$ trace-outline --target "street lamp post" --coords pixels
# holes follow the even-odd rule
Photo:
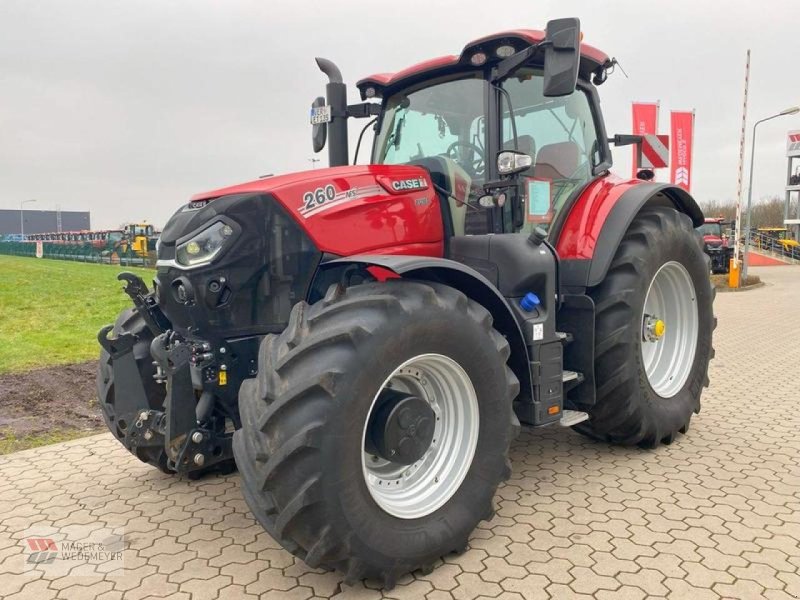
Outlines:
[[[22,241],[24,241],[24,204],[34,202],[37,200],[35,199],[25,200],[20,202],[20,230]]]
[[[750,176],[748,190],[745,242],[742,270],[743,285],[746,284],[749,264],[749,249],[751,237],[751,212],[755,145],[756,137],[756,129],[759,124],[782,116],[797,114],[800,110],[800,106],[795,106],[784,110],[778,113],[760,120],[755,123],[753,129],[751,153]]]

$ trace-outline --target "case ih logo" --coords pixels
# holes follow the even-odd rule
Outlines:
[[[419,190],[423,190],[428,188],[427,181],[422,177],[392,181],[391,186],[396,191]]]
[[[33,564],[48,564],[53,563],[58,556],[58,548],[56,543],[53,539],[47,538],[27,538],[27,543],[31,551],[26,562]]]
[[[675,184],[683,184],[688,186],[690,182],[689,174],[689,170],[685,167],[680,167],[675,170]]]

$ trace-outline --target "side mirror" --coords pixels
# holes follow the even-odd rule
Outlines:
[[[543,95],[547,97],[556,97],[565,96],[573,93],[576,88],[580,61],[580,20],[576,18],[563,18],[549,21],[546,29],[544,67]]]
[[[327,138],[327,123],[325,111],[326,102],[325,98],[320,96],[315,99],[311,106],[312,138],[312,144],[314,153],[320,152],[325,146]]]
[[[533,161],[531,156],[522,152],[509,150],[502,150],[497,155],[497,167],[498,173],[502,176],[507,176],[516,174],[524,171],[531,167]]]

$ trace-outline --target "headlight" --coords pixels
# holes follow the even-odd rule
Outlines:
[[[231,226],[218,221],[177,247],[176,256],[176,261],[183,266],[194,266],[212,261],[221,251],[226,242],[233,234],[233,230]]]

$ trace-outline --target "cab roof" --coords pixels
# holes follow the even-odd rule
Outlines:
[[[382,96],[391,91],[422,80],[456,71],[460,67],[474,67],[470,62],[470,58],[477,52],[484,52],[488,58],[487,65],[491,62],[497,48],[508,45],[513,46],[515,53],[545,40],[545,31],[530,29],[516,29],[497,33],[471,41],[463,49],[459,55],[448,55],[424,61],[394,73],[377,73],[359,80],[356,85],[360,91],[362,99],[374,96]],[[599,74],[612,64],[608,55],[596,48],[581,42],[581,61],[578,76],[588,81],[592,74]],[[371,95],[366,92],[370,87],[374,91]]]

